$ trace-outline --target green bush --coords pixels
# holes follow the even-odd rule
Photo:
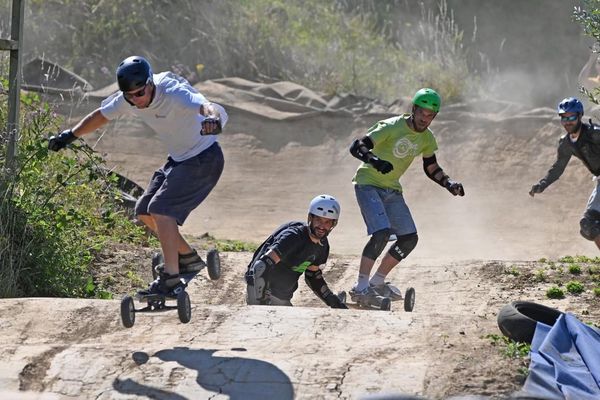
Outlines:
[[[555,286],[553,286],[546,291],[546,295],[548,298],[555,299],[560,299],[564,298],[564,291],[561,289]]]
[[[582,270],[580,265],[576,264],[570,264],[568,268],[569,272],[574,275],[578,275],[581,274]]]
[[[583,292],[584,291],[584,287],[582,283],[578,281],[570,281],[566,284],[566,288],[569,293],[578,294]]]
[[[391,101],[403,96],[411,96],[416,89],[426,86],[439,90],[446,105],[474,91],[472,86],[478,80],[469,72],[466,41],[444,0],[433,8],[401,2],[360,1],[351,3],[346,0],[321,1],[317,0],[294,1],[276,0],[227,0],[208,2],[181,0],[153,2],[150,8],[145,0],[115,0],[109,1],[87,0],[31,0],[27,5],[26,59],[42,55],[71,69],[98,87],[113,83],[115,66],[127,55],[138,54],[148,57],[157,71],[178,68],[185,76],[203,79],[236,76],[253,80],[289,80],[330,94],[344,92]],[[7,10],[9,0],[0,0],[0,9],[5,4]]]
[[[101,158],[86,147],[73,145],[71,150],[55,153],[47,149],[47,134],[57,131],[59,121],[47,105],[40,103],[36,95],[26,95],[22,97],[21,112],[22,117],[18,151],[13,170],[9,169],[5,159],[7,138],[0,139],[0,297],[31,296],[89,296],[108,297],[93,281],[89,269],[96,253],[111,241],[132,242],[141,242],[144,238],[142,230],[128,219],[119,204],[119,195],[114,180],[103,173]],[[6,107],[0,105],[0,126],[6,126]]]

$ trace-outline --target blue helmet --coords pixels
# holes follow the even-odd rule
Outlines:
[[[562,100],[558,105],[558,114],[570,112],[578,113],[583,114],[584,110],[582,102],[578,99],[574,97],[569,97]]]

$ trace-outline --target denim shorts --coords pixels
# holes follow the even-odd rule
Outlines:
[[[207,149],[195,156],[181,162],[177,162],[169,158],[166,164],[156,171],[151,179],[147,188],[136,204],[135,211],[136,215],[160,214],[175,218],[178,224],[182,225],[190,213],[201,204],[218,182],[224,167],[224,158],[220,145],[216,142]]]
[[[391,229],[393,234],[397,236],[411,234],[417,232],[414,222],[409,209],[404,200],[402,193],[396,190],[390,189],[385,189],[369,185],[355,185],[355,194],[364,220],[367,227],[367,234],[371,235],[376,232],[383,229]]]

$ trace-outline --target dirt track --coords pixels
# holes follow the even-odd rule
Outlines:
[[[141,315],[132,330],[120,326],[118,301],[21,299],[0,301],[0,352],[4,355],[0,375],[0,386],[11,391],[23,390],[46,393],[32,398],[93,398],[102,399],[141,398],[190,399],[205,398],[260,399],[267,397],[285,399],[353,399],[368,393],[387,392],[424,395],[434,398],[460,393],[499,395],[519,388],[514,371],[483,336],[497,331],[495,319],[497,310],[508,301],[521,298],[543,301],[543,293],[514,292],[502,287],[493,272],[502,274],[494,260],[528,260],[572,254],[597,255],[595,247],[578,235],[578,222],[593,183],[579,162],[572,162],[563,178],[534,200],[526,194],[552,163],[560,130],[550,111],[542,110],[541,114],[508,119],[497,114],[442,113],[432,126],[440,145],[438,160],[452,177],[464,183],[467,195],[456,199],[425,177],[417,160],[403,181],[406,196],[419,230],[420,242],[415,252],[390,275],[392,282],[417,288],[417,303],[414,313],[403,313],[395,303],[392,313],[326,309],[303,285],[293,301],[296,308],[245,307],[242,274],[251,254],[230,253],[223,256],[223,277],[218,283],[199,278],[190,290],[193,306],[192,323],[182,326],[174,313],[151,316]],[[331,236],[333,256],[325,270],[325,276],[334,289],[349,289],[356,278],[358,255],[367,239],[350,182],[357,163],[346,151],[350,141],[374,121],[333,122],[344,129],[332,130],[332,123],[315,119],[287,131],[278,126],[265,127],[259,136],[246,129],[253,124],[232,113],[232,124],[220,139],[226,156],[225,174],[206,202],[188,220],[183,231],[193,236],[209,232],[215,237],[259,242],[277,225],[291,219],[305,219],[308,200],[322,191],[338,197],[342,205],[342,219]],[[97,147],[117,169],[143,185],[164,158],[161,144],[137,124],[122,122],[121,128],[106,133]],[[307,143],[297,131],[312,132]],[[555,305],[578,310],[576,305],[563,302]]]

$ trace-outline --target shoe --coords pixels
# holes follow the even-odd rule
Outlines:
[[[349,294],[352,300],[357,303],[362,303],[366,304],[370,303],[378,297],[381,297],[370,286],[365,289],[359,292],[354,286],[351,290],[350,288]]]
[[[163,296],[175,295],[185,288],[185,284],[180,278],[179,274],[173,275],[162,273],[161,272],[155,280],[150,283],[148,289],[139,291],[139,294],[144,296],[153,295],[165,295]],[[162,264],[159,266],[163,266],[164,270],[164,266]]]
[[[374,292],[381,296],[390,298],[392,301],[396,301],[403,300],[402,294],[400,290],[389,282],[379,285],[370,285]]]
[[[207,266],[203,259],[199,256],[196,250],[193,250],[193,252],[189,254],[183,255],[179,255],[179,270],[180,274],[183,274],[199,272]]]
[[[195,273],[200,271],[207,266],[202,258],[198,254],[196,250],[193,250],[193,252],[189,254],[183,255],[179,254],[179,273],[184,274]],[[164,264],[161,263],[155,267],[155,271],[159,274],[164,273]]]

